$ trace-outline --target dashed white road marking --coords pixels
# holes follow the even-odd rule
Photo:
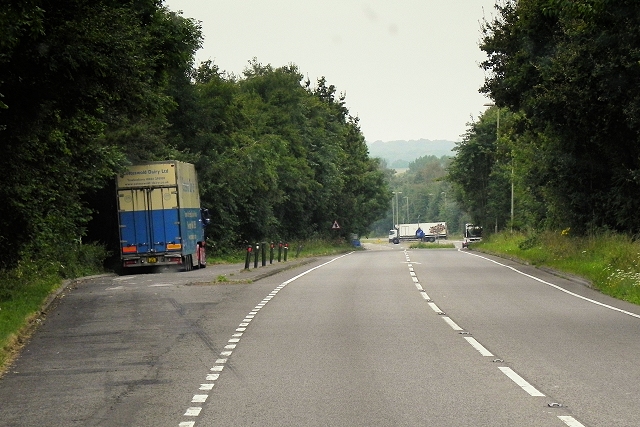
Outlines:
[[[464,337],[467,342],[473,346],[471,347],[473,347],[480,352],[482,356],[486,356],[488,357],[495,356],[478,342],[475,338],[471,337]]]
[[[558,416],[559,419],[564,422],[567,426],[572,427],[584,427],[584,425],[579,422],[572,417],[570,416]]]
[[[446,316],[443,316],[443,320],[452,327],[453,330],[458,331],[462,331],[463,329],[453,321],[453,320]]]
[[[499,369],[513,381],[530,395],[534,397],[544,397],[545,395],[534,387],[509,367],[499,367]]]
[[[206,379],[207,383],[200,384],[199,391],[211,391],[228,361],[233,352],[250,323],[258,312],[282,289],[288,284],[313,271],[328,264],[353,253],[352,252],[339,256],[327,262],[310,269],[284,282],[277,287],[266,297],[258,304],[252,310],[237,327],[231,339],[229,339],[223,350],[220,354],[220,358],[216,359],[214,366],[209,369],[212,373],[206,374]],[[188,407],[183,416],[192,417],[196,417],[200,415],[202,407]],[[197,394],[192,397],[191,403],[206,403],[209,396],[208,394]],[[185,421],[179,423],[179,427],[195,427],[195,421]],[[156,286],[163,286],[159,284]]]
[[[428,302],[428,304],[432,309],[434,312],[438,313],[442,313],[442,311],[436,304],[432,302]]]
[[[185,413],[184,416],[198,416],[200,413],[202,409],[202,407],[189,407]]]

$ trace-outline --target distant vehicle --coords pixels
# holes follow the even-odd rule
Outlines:
[[[447,239],[447,227],[446,222],[436,222],[434,223],[423,223],[399,224],[393,229],[389,230],[389,243],[393,243],[397,244],[401,241],[409,241],[414,240],[428,242],[434,242],[440,239]]]
[[[117,177],[118,216],[119,220],[121,257],[123,268],[157,265],[178,265],[189,271],[195,267],[206,268],[206,261],[204,227],[209,223],[208,210],[201,208],[197,177],[194,165],[174,160],[169,160],[130,166],[124,174]]]
[[[474,224],[468,223],[465,224],[464,235],[462,246],[463,248],[467,248],[471,242],[476,242],[481,241],[482,237],[483,227]]]

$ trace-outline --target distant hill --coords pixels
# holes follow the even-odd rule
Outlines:
[[[387,167],[396,169],[401,168],[407,168],[411,162],[423,156],[432,155],[438,157],[454,155],[453,148],[456,146],[454,141],[437,140],[433,141],[424,139],[405,141],[401,140],[395,141],[376,141],[371,143],[367,143],[369,150],[370,157],[383,158],[387,163]]]

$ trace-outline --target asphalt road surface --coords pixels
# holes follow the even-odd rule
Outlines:
[[[291,260],[286,270],[271,265],[245,272],[238,266],[212,266],[204,270],[96,277],[77,283],[60,295],[15,364],[0,381],[0,426],[202,427],[207,426],[374,426],[637,427],[640,423],[640,307],[607,298],[581,284],[534,268],[473,252],[454,249],[407,250],[401,245],[378,244],[343,256],[317,258],[305,264]]]

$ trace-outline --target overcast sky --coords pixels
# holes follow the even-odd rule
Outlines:
[[[240,75],[252,58],[257,58],[258,62],[278,67],[294,63],[313,83],[321,76],[346,95],[346,105],[352,115],[359,117],[362,131],[368,142],[421,139],[458,141],[467,128],[466,124],[487,108],[483,104],[491,102],[477,91],[484,82],[484,73],[478,66],[485,56],[479,47],[481,19],[495,15],[493,0],[190,0],[165,0],[165,5],[172,11],[183,11],[183,15],[201,22],[204,38],[203,48],[197,53],[196,62],[211,59],[221,70]]]

